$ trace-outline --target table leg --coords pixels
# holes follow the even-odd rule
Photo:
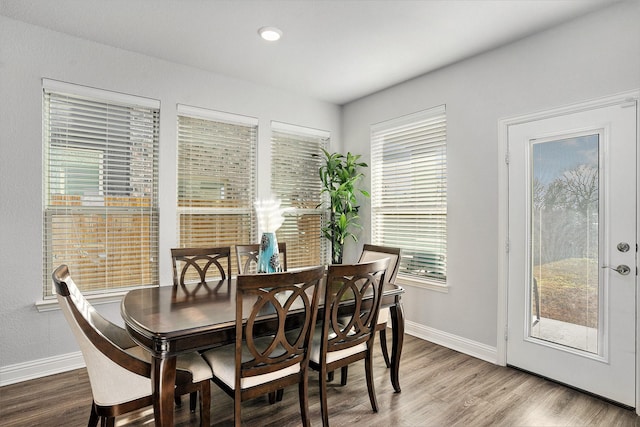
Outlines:
[[[395,305],[390,306],[390,310],[392,325],[392,349],[390,375],[391,375],[391,382],[395,392],[401,392],[399,380],[399,368],[401,355],[402,351],[404,332],[405,327],[404,312],[400,298],[398,297]]]
[[[152,392],[154,407],[155,426],[163,427],[173,427],[174,403],[174,395],[176,372],[176,357],[160,358],[152,357],[152,364],[151,378],[152,382]]]

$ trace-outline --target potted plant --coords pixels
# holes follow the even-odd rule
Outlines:
[[[330,153],[323,149],[324,157],[324,163],[319,169],[319,173],[323,187],[321,193],[327,193],[330,204],[330,218],[328,224],[322,228],[323,235],[331,242],[332,263],[337,264],[342,263],[343,250],[346,239],[350,237],[357,241],[357,237],[351,230],[355,228],[362,228],[358,215],[359,207],[356,195],[360,194],[369,198],[369,193],[362,189],[357,188],[357,183],[365,175],[358,170],[369,166],[365,163],[358,161],[361,155],[354,155],[348,152],[346,156],[338,153]]]

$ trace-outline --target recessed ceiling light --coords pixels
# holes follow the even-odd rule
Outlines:
[[[263,27],[258,30],[258,32],[263,39],[269,41],[276,41],[280,39],[282,35],[282,31],[279,29],[275,27]]]

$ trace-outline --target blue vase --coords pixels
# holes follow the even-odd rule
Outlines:
[[[258,257],[258,273],[268,273],[281,272],[282,268],[280,264],[279,257],[278,245],[275,233],[271,232],[267,232],[262,234]]]

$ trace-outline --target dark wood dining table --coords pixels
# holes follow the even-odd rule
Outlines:
[[[235,338],[235,278],[211,283],[180,286],[164,286],[136,289],[127,293],[121,302],[121,314],[124,320],[126,329],[133,339],[150,353],[152,358],[152,370],[151,374],[155,421],[157,426],[173,426],[174,404],[174,391],[176,372],[176,357],[180,354],[232,343]],[[399,374],[399,366],[402,349],[404,332],[404,316],[401,300],[404,289],[396,284],[385,284],[381,306],[390,308],[392,328],[392,347],[390,377],[395,391],[400,393]],[[319,309],[324,309],[322,300]]]

